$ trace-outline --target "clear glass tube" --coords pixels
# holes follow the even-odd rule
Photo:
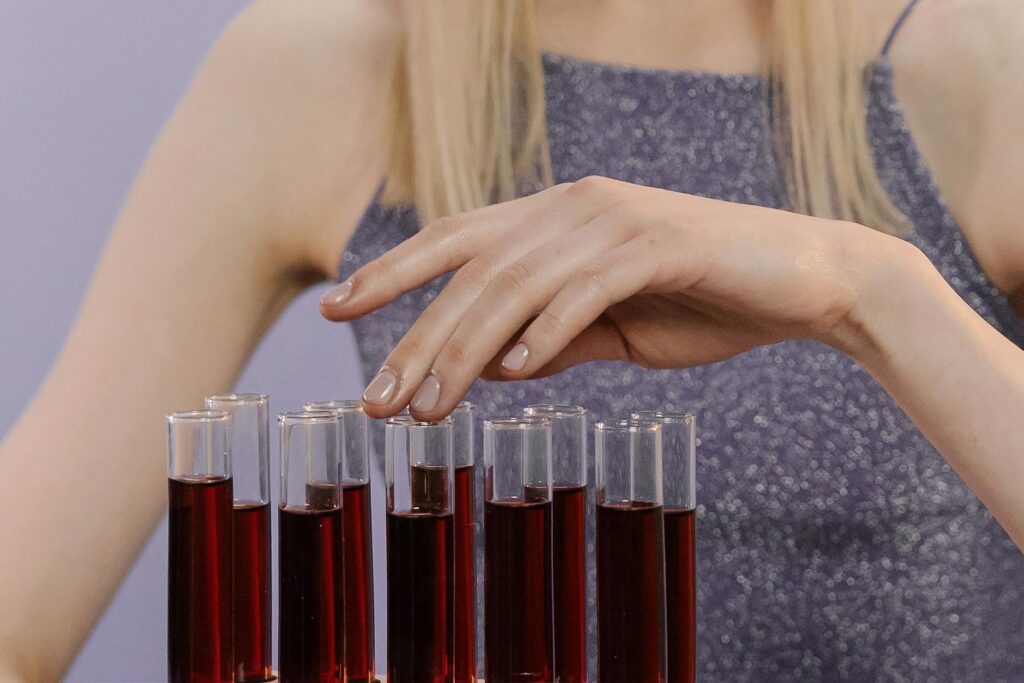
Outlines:
[[[264,394],[218,394],[205,397],[204,402],[207,409],[228,412],[231,416],[228,432],[228,440],[232,459],[234,499],[236,503],[253,504],[268,504],[270,499],[269,478],[269,397]]]
[[[541,683],[553,680],[552,544],[551,531],[552,496],[551,477],[551,422],[544,418],[523,417],[484,421],[485,512],[484,526],[485,554],[485,679],[489,681],[520,681],[524,683]]]
[[[696,506],[696,419],[694,414],[657,411],[635,411],[630,416],[639,421],[658,421],[662,426],[664,485],[664,503],[666,510],[693,510]]]
[[[228,440],[233,469],[234,605],[233,609],[234,635],[235,677],[237,681],[251,682],[272,680],[271,616],[272,612],[269,465],[269,398],[264,394],[217,394],[203,399],[207,409],[225,411],[231,416],[228,432]]]
[[[303,411],[279,415],[281,465],[281,496],[279,508],[279,659],[281,680],[343,680],[344,622],[343,504],[341,482],[341,465],[338,449],[338,416],[332,411]]]
[[[477,528],[476,520],[475,433],[474,407],[471,403],[463,401],[451,412],[453,449],[455,505],[454,509],[455,553],[455,595],[454,646],[455,683],[473,683],[476,679],[476,600],[475,543]]]
[[[350,683],[371,683],[375,678],[373,555],[372,545],[369,454],[369,421],[359,400],[336,400],[306,403],[305,410],[332,410],[339,418],[339,450],[341,454],[343,478],[345,592],[345,662],[346,680]]]
[[[361,400],[331,400],[331,401],[306,402],[304,409],[310,411],[331,411],[336,413],[339,419],[340,454],[342,459],[343,479],[344,484],[370,483],[369,444],[369,420],[362,408]]]
[[[450,418],[452,422],[453,458],[455,468],[472,467],[475,461],[475,423],[474,418],[475,408],[472,403],[465,401],[459,403],[451,413]]]
[[[184,481],[231,478],[232,472],[228,435],[230,415],[224,411],[210,410],[176,412],[167,416],[168,430],[168,478]]]
[[[666,579],[668,658],[667,679],[669,683],[693,683],[696,678],[696,580],[695,551],[696,421],[694,414],[674,413],[658,411],[641,411],[631,414],[635,419],[657,421],[662,425],[664,470]]]
[[[454,611],[454,546],[453,527],[454,481],[452,420],[422,421],[404,415],[387,419],[385,430],[385,473],[387,492],[388,596],[388,683],[451,683],[454,679],[453,643]]]
[[[535,404],[524,408],[524,415],[549,419],[551,424],[552,440],[552,482],[555,487],[585,486],[587,482],[587,429],[588,413],[583,407],[575,405],[543,404]]]
[[[555,668],[555,680],[577,683],[588,681],[586,640],[587,604],[586,525],[587,521],[587,410],[577,405],[537,404],[526,407],[524,415],[547,418],[551,423],[551,449],[553,488],[553,508],[552,512]]]
[[[641,680],[664,681],[666,669],[666,632],[664,527],[662,473],[662,425],[657,422],[621,420],[598,423],[595,428],[597,522],[598,645],[599,681]]]
[[[168,415],[168,492],[169,514],[168,555],[168,679],[173,682],[199,680],[228,683],[233,680],[232,573],[232,495],[231,460],[227,437],[230,415],[222,411],[195,411]]]

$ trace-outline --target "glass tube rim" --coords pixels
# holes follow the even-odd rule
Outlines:
[[[229,393],[210,394],[204,398],[204,403],[208,404],[212,402],[217,402],[232,403],[240,405],[259,405],[269,403],[269,395],[261,393]]]
[[[684,424],[695,423],[696,419],[696,413],[692,411],[687,412],[676,411],[646,410],[644,411],[635,411],[631,412],[631,419],[641,422],[646,422],[650,421],[668,424]]]
[[[207,409],[198,410],[180,411],[171,413],[166,416],[169,423],[173,424],[211,422],[211,423],[222,422],[226,422],[230,420],[230,413],[227,411]]]
[[[538,428],[542,429],[551,425],[551,421],[548,417],[530,416],[510,416],[506,417],[494,418],[482,421],[484,429],[490,431],[521,430]]]
[[[657,431],[661,430],[662,422],[657,420],[639,420],[630,418],[620,419],[602,420],[595,423],[594,428],[596,432],[606,433],[613,432],[648,431]]]
[[[385,422],[387,426],[401,428],[433,428],[442,427],[450,425],[452,421],[450,417],[445,417],[438,420],[420,420],[410,415],[404,414],[402,415],[397,415],[386,418]]]
[[[547,417],[582,417],[588,415],[588,410],[582,406],[575,404],[541,403],[527,405],[523,410],[525,416]]]
[[[329,424],[338,420],[338,416],[334,411],[322,410],[302,410],[298,411],[287,411],[278,415],[278,422],[281,424]]]
[[[338,400],[314,401],[310,401],[303,404],[304,411],[330,411],[339,414],[365,414],[361,400],[355,399],[336,399]]]
[[[456,406],[451,412],[451,414],[460,413],[474,410],[476,406],[472,402],[468,401],[460,401]]]

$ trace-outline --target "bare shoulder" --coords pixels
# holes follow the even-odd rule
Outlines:
[[[942,192],[988,275],[1003,291],[1011,294],[1024,286],[1024,223],[1017,205],[1024,193],[1024,117],[1019,116],[1024,104],[1024,4],[1019,0],[921,0],[895,42],[890,53],[898,96],[914,137],[932,170]]]
[[[330,67],[338,65],[337,60],[356,61],[371,64],[387,55],[396,46],[399,34],[400,10],[397,0],[255,0],[239,14],[225,33],[224,39],[255,51],[253,57],[268,56],[287,59],[291,64],[301,60],[311,67]]]
[[[384,74],[398,45],[399,19],[397,3],[391,0],[257,0],[245,8],[230,24],[211,51],[203,71],[213,71],[221,96],[266,97],[274,99],[277,107],[304,104],[309,108],[320,106],[323,99],[334,96],[344,89],[349,91],[367,82],[379,81]]]
[[[1024,34],[1024,4],[1016,0],[918,0],[916,7],[895,39],[891,52],[892,64],[911,75],[937,82],[944,80],[953,90],[981,79],[984,85],[1004,76],[1020,76],[1008,70],[1024,61],[1020,47]]]
[[[255,156],[254,163],[263,169],[269,189],[259,200],[265,202],[271,239],[287,248],[280,251],[326,275],[332,274],[336,259],[383,176],[388,144],[385,112],[391,105],[391,77],[401,39],[401,20],[399,0],[255,0],[237,16],[214,45],[185,102],[196,125],[218,125]]]

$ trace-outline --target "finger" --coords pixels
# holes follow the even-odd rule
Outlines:
[[[547,242],[497,273],[464,314],[453,332],[439,350],[432,366],[430,383],[414,395],[409,405],[411,412],[420,419],[435,419],[450,412],[493,356],[524,324],[546,305],[572,275],[628,239],[630,229],[618,211],[610,210],[565,235]]]
[[[611,306],[642,291],[651,284],[658,272],[659,261],[656,246],[651,240],[636,238],[618,247],[584,269],[567,282],[528,327],[517,343],[502,360],[502,370],[509,379],[525,378],[544,367]]]
[[[439,276],[462,266],[488,248],[500,235],[551,205],[567,189],[561,184],[529,196],[436,220],[380,257],[364,265],[345,281],[325,294],[321,300],[321,314],[330,320],[339,321],[357,318],[390,302],[403,293],[417,288]]]
[[[365,410],[373,417],[385,417],[396,413],[409,404],[422,382],[427,381],[427,388],[418,405],[423,406],[441,397],[439,379],[429,374],[439,353],[483,291],[488,288],[497,275],[527,254],[552,240],[552,236],[567,232],[586,223],[604,207],[576,198],[544,211],[541,215],[513,228],[508,235],[498,235],[488,251],[471,260],[458,270],[441,293],[421,315],[388,357],[381,372],[368,386],[364,398]],[[479,361],[478,372],[487,357]],[[525,322],[528,315],[519,321]]]
[[[531,379],[543,378],[560,373],[574,366],[593,361],[622,361],[630,359],[628,346],[617,326],[605,316],[600,316],[571,341],[568,345],[545,365],[529,375]],[[505,356],[518,342],[518,337],[503,346],[502,350],[491,359],[481,373],[481,378],[490,381],[512,381],[522,379],[508,377],[501,364]]]
[[[458,270],[438,296],[427,307],[388,355],[377,376],[368,384],[363,396],[364,409],[372,418],[383,418],[395,414],[409,403],[414,393],[428,375],[438,352],[457,325],[465,311],[469,309],[480,293],[500,270],[520,256],[517,248],[479,257]]]

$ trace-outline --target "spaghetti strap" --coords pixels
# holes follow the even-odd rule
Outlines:
[[[889,33],[887,38],[884,43],[881,52],[881,56],[887,56],[897,34],[909,17],[919,0],[910,0],[897,19]]]

